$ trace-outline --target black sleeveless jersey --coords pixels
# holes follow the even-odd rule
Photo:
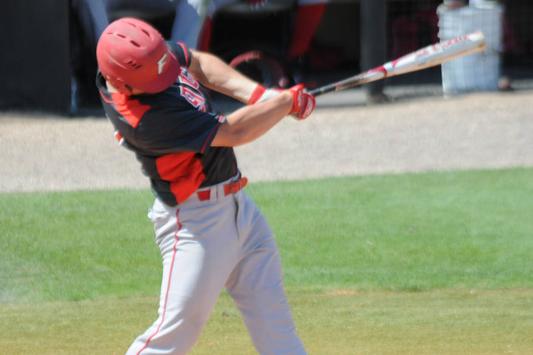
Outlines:
[[[118,93],[109,93],[104,79],[99,72],[97,79],[97,84],[106,115],[115,128],[115,136],[121,144],[135,153],[142,166],[143,173],[149,177],[153,191],[164,203],[174,206],[184,201],[199,188],[216,184],[229,179],[238,173],[236,158],[233,149],[229,147],[211,147],[211,143],[221,123],[225,121],[225,116],[211,112],[210,105],[199,84],[187,70],[191,56],[190,51],[181,43],[168,43],[180,63],[181,71],[175,83],[163,92],[155,94],[145,94],[128,96]]]

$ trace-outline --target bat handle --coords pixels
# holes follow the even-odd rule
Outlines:
[[[319,88],[309,91],[309,95],[310,94],[315,97],[320,95],[320,90],[321,92],[320,88]]]
[[[335,89],[338,88],[334,85],[330,85],[326,86],[320,87],[310,91],[308,93],[315,97],[337,90]]]

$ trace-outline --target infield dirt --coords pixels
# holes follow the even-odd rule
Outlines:
[[[411,172],[434,170],[445,170],[533,166],[533,91],[521,91],[512,93],[483,93],[445,99],[440,97],[417,99],[376,106],[348,106],[320,108],[305,123],[287,119],[258,141],[237,149],[242,172],[253,181],[266,180],[315,178],[329,176]],[[129,153],[114,142],[112,125],[104,117],[66,118],[57,116],[2,113],[0,120],[0,191],[68,190],[118,188],[148,188],[148,180],[141,174],[138,164]]]

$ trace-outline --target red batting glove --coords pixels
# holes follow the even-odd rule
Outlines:
[[[263,102],[272,98],[278,95],[281,91],[282,90],[276,89],[267,89],[262,86],[263,85],[258,84],[248,100],[247,104],[249,105],[254,104],[259,102]]]
[[[293,104],[291,110],[289,114],[299,120],[303,120],[307,118],[314,110],[316,106],[316,102],[314,96],[306,92],[303,84],[299,84],[289,89],[289,90],[293,95]]]

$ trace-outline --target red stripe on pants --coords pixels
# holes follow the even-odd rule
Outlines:
[[[158,334],[165,319],[166,312],[169,292],[171,286],[172,274],[174,266],[177,250],[177,246],[179,239],[178,232],[181,230],[182,226],[179,220],[179,208],[176,211],[176,216],[177,230],[175,234],[175,239],[169,274],[168,276],[167,287],[165,294],[161,316],[161,320],[158,325],[155,331],[149,336],[144,345],[136,354],[139,355],[147,348],[154,337]]]

